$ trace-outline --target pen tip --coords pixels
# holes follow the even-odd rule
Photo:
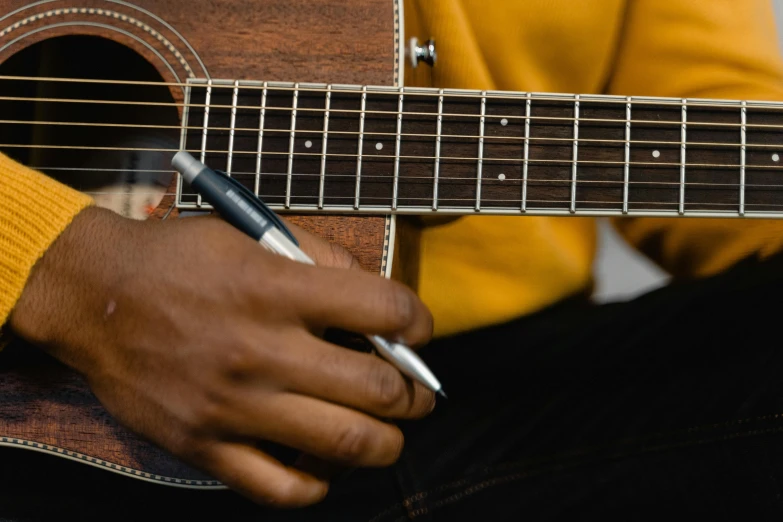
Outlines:
[[[438,396],[439,395],[442,396],[442,397],[447,399],[448,398],[446,394],[445,393],[442,388],[437,391]]]

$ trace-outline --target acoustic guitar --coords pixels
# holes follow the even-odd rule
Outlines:
[[[41,0],[0,0],[0,151],[94,196],[99,203],[133,218],[172,219],[211,209],[171,171],[170,159],[180,148],[234,177],[296,223],[348,248],[365,269],[415,285],[416,235],[420,221],[469,215],[630,216],[777,218],[783,209],[780,174],[783,139],[783,105],[771,102],[652,98],[440,89],[404,86],[406,76],[422,84],[436,60],[436,46],[407,22],[401,0],[165,0]],[[119,425],[106,413],[79,375],[30,347],[8,348],[0,357],[0,445],[42,452],[157,484],[193,488],[223,488],[221,483],[187,466]]]

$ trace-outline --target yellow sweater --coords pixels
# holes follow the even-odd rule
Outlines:
[[[783,100],[783,65],[779,56],[770,0],[422,0],[404,0],[409,34],[437,38],[439,57],[433,76],[423,67],[405,83],[467,88],[663,96]],[[595,220],[578,218],[491,217],[477,216],[426,229],[423,235],[420,293],[435,316],[436,336],[496,323],[534,311],[589,286],[596,245]],[[5,319],[20,294],[30,268],[77,212],[92,201],[0,156],[0,324]],[[712,274],[752,251],[770,252],[778,248],[783,237],[783,222],[671,219],[627,219],[615,222],[622,235],[679,278]]]
[[[431,73],[424,66],[406,80],[443,87],[569,93],[783,100],[783,72],[771,1],[767,0],[412,0],[406,2],[406,16],[415,36],[436,38],[439,61]],[[589,286],[596,245],[596,225],[593,219],[472,216],[423,232],[420,294],[435,314],[435,335],[443,335],[507,320],[536,310]],[[783,241],[783,222],[686,219],[627,219],[614,221],[621,234],[677,278],[712,274],[753,251],[771,252]]]

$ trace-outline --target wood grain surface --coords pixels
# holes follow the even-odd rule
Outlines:
[[[58,57],[57,49],[75,49],[73,40],[54,40],[59,37],[92,36],[122,44],[142,56],[165,82],[183,82],[189,78],[218,78],[295,81],[345,82],[391,86],[395,80],[395,14],[392,0],[166,0],[138,0],[134,7],[106,0],[60,1],[33,4],[22,0],[0,0],[0,16],[17,11],[0,22],[0,75],[10,73],[2,67],[19,56],[40,60],[26,69],[24,64],[14,64],[13,73],[30,69],[60,75],[76,71],[91,78],[124,79],[122,69],[102,45],[88,46],[78,56]],[[82,378],[31,347],[17,341],[0,356],[0,444],[52,451],[99,466],[117,465],[117,470],[160,481],[167,477],[196,481],[190,484],[211,485],[207,478],[120,427],[99,405]],[[291,221],[348,248],[367,271],[380,272],[387,221],[384,216],[290,216]],[[21,132],[16,128],[0,130],[6,136],[26,136],[31,140],[89,140],[88,144],[108,139],[112,132],[87,134],[75,132]],[[23,159],[52,162],[47,166],[69,167],[83,164],[86,155],[65,151],[59,154],[31,151]],[[73,111],[69,117],[126,123],[131,120],[111,120],[120,113],[105,109]],[[172,196],[164,196],[151,218],[176,218]],[[102,165],[129,160],[127,155],[107,150],[88,159]],[[183,88],[172,84],[167,95],[172,103],[183,102]],[[180,105],[175,114],[159,115],[161,122],[177,122],[182,113]],[[25,96],[35,96],[40,86],[17,86]],[[34,52],[22,53],[44,42],[52,42],[48,51],[39,45]],[[58,97],[57,86],[48,86],[47,95]],[[6,151],[22,160],[21,147]],[[17,104],[13,110],[24,114],[27,108]],[[179,138],[178,130],[160,139]],[[40,106],[27,112],[40,111]]]

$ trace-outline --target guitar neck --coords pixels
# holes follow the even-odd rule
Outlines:
[[[239,179],[275,209],[302,212],[360,213],[628,216],[783,217],[783,183],[780,170],[783,147],[783,104],[764,102],[552,94],[269,82],[193,81],[187,91],[187,110],[183,119],[182,146],[211,166]],[[187,186],[178,185],[178,205],[182,208],[209,208]]]

